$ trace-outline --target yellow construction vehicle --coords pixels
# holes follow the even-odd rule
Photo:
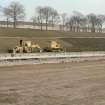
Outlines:
[[[44,52],[59,52],[63,50],[60,44],[56,41],[52,41],[51,40],[50,45],[51,46],[44,48]]]
[[[42,50],[40,46],[36,43],[35,43],[31,45],[31,49],[32,53],[37,52],[42,52]]]
[[[42,49],[37,43],[30,41],[26,41],[20,40],[19,45],[12,49],[13,50],[9,49],[8,52],[11,53],[29,53],[42,52],[58,52],[63,51],[63,50],[60,44],[56,41],[51,41],[49,45],[47,45],[49,46]]]
[[[13,50],[13,52],[18,53],[31,53],[31,41],[26,41],[20,40],[19,46],[16,46]]]
[[[53,49],[57,49],[61,48],[61,46],[58,42],[54,41],[51,41],[51,48]]]
[[[20,40],[19,46],[17,46],[11,50],[10,48],[8,51],[8,52],[13,53],[11,52],[16,53],[28,53],[41,52],[41,48],[38,44],[34,43],[33,45],[31,41],[26,41]]]

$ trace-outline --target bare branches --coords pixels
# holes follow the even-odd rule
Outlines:
[[[53,8],[48,6],[42,7],[38,6],[36,9],[37,15],[33,17],[37,18],[38,22],[40,25],[41,27],[41,31],[43,29],[43,25],[47,26],[46,27],[46,30],[48,30],[48,26],[51,25],[53,28],[55,24],[58,23],[59,18],[59,14],[58,14],[57,10],[56,10]]]
[[[77,32],[102,32],[102,27],[105,21],[105,16],[103,15],[96,15],[92,13],[87,15],[88,16],[84,16],[82,13],[75,11],[77,12],[72,12],[74,13],[73,16],[69,17],[67,22],[66,23],[67,29],[68,27],[70,31]]]
[[[20,20],[24,19],[25,15],[25,10],[23,5],[18,2],[12,2],[7,6],[9,7],[4,7],[3,12],[6,17],[9,18],[13,19],[13,23],[15,23],[13,25],[15,29],[16,27],[18,19],[19,20]]]
[[[38,29],[43,30],[43,29],[47,31],[47,30],[51,29],[54,30],[58,29],[59,30],[66,31],[70,30],[68,31],[79,32],[102,32],[103,25],[105,22],[105,15],[97,15],[92,13],[87,15],[83,15],[82,13],[77,11],[73,11],[73,15],[68,17],[68,14],[65,13],[59,14],[57,10],[52,7],[48,6],[39,6],[35,9],[35,13],[32,19],[31,17],[32,22],[33,20],[33,26],[37,25],[38,27]],[[11,2],[8,6],[3,8],[2,11],[5,17],[6,17],[7,23],[7,28],[10,20],[11,22],[12,24],[13,22],[13,26],[15,29],[19,20],[23,20],[25,17],[25,10],[23,5],[18,2]]]

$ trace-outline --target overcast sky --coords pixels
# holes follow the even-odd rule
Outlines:
[[[6,6],[7,5],[12,1],[18,1],[24,5],[26,10],[26,14],[28,19],[33,16],[33,15],[35,12],[35,8],[38,6],[51,6],[58,10],[60,14],[61,13],[63,13],[64,12],[69,14],[69,16],[72,12],[73,11],[78,11],[83,13],[84,14],[92,13],[101,14],[105,14],[105,0],[0,0],[0,5]]]

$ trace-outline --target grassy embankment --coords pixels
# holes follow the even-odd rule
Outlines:
[[[105,34],[99,33],[78,33],[68,32],[52,31],[44,31],[28,29],[0,29],[0,53],[7,52],[8,49],[11,48],[15,47],[19,42],[20,39],[27,40],[32,40],[40,45],[42,48],[48,46],[51,40],[56,40],[61,43],[62,46],[68,51],[105,51]]]

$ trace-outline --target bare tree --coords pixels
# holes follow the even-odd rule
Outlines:
[[[78,25],[77,22],[77,17],[73,16],[69,18],[68,18],[66,23],[67,29],[68,27],[70,31],[77,32],[78,27],[76,26]]]
[[[46,29],[47,30],[48,30],[48,26],[50,23],[53,28],[55,24],[58,23],[59,18],[59,14],[58,14],[57,10],[54,9],[54,8],[47,6],[43,7],[39,6],[36,8],[37,15],[33,17],[37,17],[37,21],[38,21],[41,27],[41,31],[43,26],[45,23]]]
[[[105,21],[105,16],[103,15],[98,15],[97,18],[97,24],[98,32],[102,32],[102,28]]]
[[[8,8],[3,8],[3,13],[6,18],[6,20],[7,28],[8,28],[10,16],[10,13]]]
[[[87,23],[87,18],[84,16],[85,17],[81,18],[80,25],[82,32],[87,32],[88,31],[87,28],[88,30],[87,26],[88,22]]]
[[[87,15],[89,27],[91,28],[91,32],[95,32],[96,31],[95,28],[97,24],[97,16],[96,15],[92,13],[92,14]]]
[[[4,9],[4,14],[12,19],[13,19],[13,25],[15,29],[18,21],[19,20],[20,20],[24,19],[25,15],[25,10],[23,5],[18,2],[11,2],[9,6],[8,7]]]
[[[62,14],[61,15],[62,24],[63,28],[62,26],[63,30],[64,31],[66,23],[67,14],[65,13],[64,13]]]
[[[68,19],[69,21],[65,24],[69,24],[68,25],[71,31],[76,32],[80,31],[79,30],[80,22],[80,18],[76,16],[73,16]]]
[[[36,8],[37,16],[38,24],[40,25],[41,29],[42,32],[43,28],[43,8],[39,6]]]
[[[36,28],[34,27],[39,25],[39,22],[38,17],[35,16],[31,18],[34,28]]]
[[[73,11],[73,17],[72,17],[74,22],[75,32],[80,32],[81,26],[82,21],[83,23],[83,16],[84,18],[83,14],[77,11]]]
[[[4,18],[3,9],[3,8],[0,4],[0,17],[2,17],[3,16]],[[2,22],[0,20],[0,27],[2,27]]]
[[[73,18],[72,17],[68,17],[66,22],[66,26],[68,30],[69,28],[69,31],[73,31]]]
[[[43,16],[46,26],[46,30],[48,30],[48,24],[50,19],[52,15],[52,8],[48,6],[44,7],[43,8]]]
[[[59,21],[59,15],[57,11],[58,10],[56,10],[52,8],[51,13],[51,21],[50,19],[52,26],[53,29],[54,25],[58,23]]]

